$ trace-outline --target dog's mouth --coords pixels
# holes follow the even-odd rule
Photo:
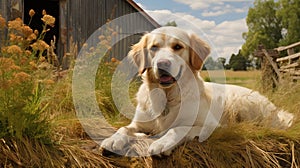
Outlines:
[[[167,71],[160,69],[158,70],[159,76],[159,83],[164,86],[168,86],[176,82],[175,78],[169,73]]]
[[[177,76],[175,77],[174,77],[168,72],[162,69],[158,69],[159,79],[160,86],[161,85],[165,87],[167,87],[173,84],[180,78],[182,71],[182,67],[181,67]]]

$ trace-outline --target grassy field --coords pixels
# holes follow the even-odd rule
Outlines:
[[[234,71],[228,70],[222,71],[216,70],[214,71],[201,71],[201,75],[204,80],[213,82],[222,83],[232,84],[246,87],[252,89],[258,90],[260,86],[260,82],[259,84],[261,72],[257,70],[251,71]]]

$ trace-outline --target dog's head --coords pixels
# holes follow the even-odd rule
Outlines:
[[[201,69],[204,61],[210,52],[210,48],[207,44],[194,34],[189,34],[183,30],[175,27],[162,27],[157,29],[156,29],[149,33],[144,35],[138,43],[132,46],[132,48],[128,55],[133,59],[135,63],[138,67],[139,74],[147,73],[151,76],[150,81],[154,83],[158,83],[162,87],[170,87],[180,79],[188,67],[194,73]]]

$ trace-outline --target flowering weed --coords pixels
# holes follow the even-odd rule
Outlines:
[[[53,66],[45,59],[47,56],[47,52],[43,52],[51,48],[43,39],[48,30],[48,26],[54,27],[55,18],[49,15],[45,15],[42,19],[44,23],[42,32],[39,34],[37,30],[33,30],[27,25],[23,23],[22,19],[18,18],[14,20],[6,22],[4,18],[0,16],[0,32],[1,38],[0,61],[0,138],[12,138],[21,139],[26,137],[46,142],[50,142],[50,126],[49,117],[45,111],[48,106],[44,99],[44,91],[47,85],[51,85],[53,81],[51,78],[52,68]],[[28,14],[32,17],[35,13],[32,9]],[[41,67],[47,67],[46,69]]]

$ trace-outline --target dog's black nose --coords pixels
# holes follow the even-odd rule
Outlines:
[[[168,70],[171,65],[171,62],[167,59],[161,59],[157,62],[157,66],[159,69]]]

